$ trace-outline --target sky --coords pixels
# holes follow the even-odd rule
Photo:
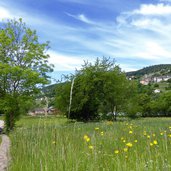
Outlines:
[[[22,18],[29,28],[36,30],[39,37],[40,42],[50,41],[50,48],[48,52],[50,56],[49,63],[55,64],[54,71],[51,75],[54,80],[60,79],[62,74],[74,73],[75,69],[80,69],[85,60],[92,62],[98,57],[100,58],[104,56],[114,58],[123,71],[133,71],[151,65],[171,63],[171,0],[14,0],[0,0],[0,20],[13,19]]]

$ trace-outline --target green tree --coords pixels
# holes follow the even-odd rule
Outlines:
[[[26,27],[25,22],[24,24],[21,18],[19,21],[15,20],[11,20],[6,23],[1,27],[0,32],[0,96],[1,94],[0,101],[0,106],[3,110],[5,114],[6,124],[7,130],[10,130],[14,128],[16,119],[17,119],[21,112],[22,107],[26,101],[34,96],[34,94],[38,92],[39,88],[43,85],[48,83],[48,78],[47,73],[52,71],[52,65],[48,65],[48,61],[49,55],[45,53],[49,47],[48,42],[44,43],[40,43],[37,36],[36,31],[32,31],[30,28]]]
[[[115,121],[116,121],[118,110],[119,112],[123,105],[124,105],[128,90],[128,82],[129,82],[126,78],[125,72],[124,74],[119,67],[114,65],[114,63],[110,63],[110,70],[104,73],[104,83],[103,87],[104,97],[104,101],[106,105],[102,106],[105,108],[105,106],[108,107],[108,112],[111,112],[113,115]]]
[[[121,107],[124,109],[122,109],[125,115],[130,118],[136,118],[140,116],[141,116],[142,111],[142,107],[139,103],[139,95],[140,97],[139,90],[139,83],[136,81],[131,81],[127,82],[127,89],[125,95],[125,102],[123,106]]]
[[[167,116],[171,116],[171,92],[169,91],[167,92],[165,92],[160,95],[156,100],[154,104],[154,110],[156,111],[156,115]]]
[[[73,90],[72,107],[71,106],[70,118],[80,120],[86,121],[100,118],[99,117],[99,113],[104,113],[113,112],[115,106],[121,105],[124,100],[123,96],[125,91],[126,82],[127,82],[125,74],[121,72],[120,68],[114,64],[116,63],[108,58],[104,58],[101,60],[97,59],[94,64],[89,62],[85,62],[81,70],[77,71],[74,76],[75,78]],[[59,104],[60,109],[64,109],[67,114],[67,107],[69,104],[69,96],[71,81],[67,81],[63,86],[57,93],[57,104]],[[70,80],[74,79],[72,76]]]

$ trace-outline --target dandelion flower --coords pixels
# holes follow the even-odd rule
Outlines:
[[[87,135],[84,135],[83,139],[84,138],[85,141],[88,137]]]
[[[83,135],[85,136],[83,137],[86,142],[89,142],[90,140],[90,139],[87,135]]]
[[[124,140],[124,137],[121,137],[121,140]]]
[[[170,134],[167,136],[171,138],[171,134]]]
[[[157,140],[154,140],[153,143],[155,145],[159,144],[158,143]]]
[[[95,129],[96,131],[99,130],[99,127],[96,127]]]
[[[157,135],[153,134],[151,135],[154,137]]]
[[[119,153],[119,150],[115,150],[114,153],[117,154]]]
[[[86,140],[88,143],[90,140],[89,136]]]
[[[88,148],[92,150],[95,148],[91,145],[89,145]]]
[[[103,130],[100,134],[101,134],[102,137],[104,134]]]
[[[163,135],[163,132],[161,132],[160,135]]]
[[[132,143],[130,143],[130,142],[126,144],[126,146],[131,147],[133,146]]]
[[[147,138],[150,139],[150,135],[147,135]]]
[[[150,143],[150,146],[153,146],[153,143]]]
[[[124,148],[124,152],[127,152],[128,150],[128,148]]]
[[[130,134],[132,134],[134,132],[130,130],[129,133]]]
[[[135,143],[139,142],[137,141],[139,140],[134,140]]]
[[[123,140],[124,144],[126,141],[127,140]]]

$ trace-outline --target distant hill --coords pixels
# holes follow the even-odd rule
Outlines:
[[[146,67],[142,69],[136,71],[128,72],[125,74],[129,77],[134,76],[134,77],[139,78],[143,77],[145,74],[150,75],[155,75],[155,74],[159,76],[161,75],[165,75],[167,74],[171,75],[171,64],[162,64],[158,65],[155,65]],[[50,98],[55,96],[56,92],[55,92],[57,87],[65,83],[59,83],[51,85],[50,85],[43,88],[42,91],[47,97],[51,97]]]
[[[160,65],[155,65],[146,67],[142,69],[136,71],[128,72],[125,74],[129,77],[132,76],[139,77],[144,76],[146,74],[148,75],[154,73],[159,74],[163,75],[161,74],[166,74],[171,73],[171,64],[158,64]]]
[[[57,86],[57,84],[54,84],[47,86],[42,89],[42,91],[44,94],[45,95],[48,97],[54,97],[55,93],[55,90]]]

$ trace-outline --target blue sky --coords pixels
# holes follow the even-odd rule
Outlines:
[[[41,42],[49,40],[51,48],[48,52],[51,56],[49,62],[55,64],[54,73],[51,75],[55,78],[60,78],[61,73],[62,74],[72,73],[76,68],[79,69],[83,63],[83,60],[88,60],[93,62],[97,57],[102,57],[104,56],[114,58],[116,61],[124,71],[129,71],[136,70],[149,65],[165,63],[170,63],[171,59],[171,0],[14,0],[0,0],[0,20],[5,19],[22,18],[31,29],[36,29]]]

